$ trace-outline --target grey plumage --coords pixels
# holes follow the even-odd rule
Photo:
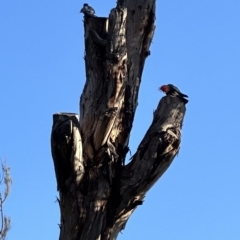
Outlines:
[[[95,10],[90,6],[86,3],[85,4],[84,2],[83,7],[80,11],[82,13],[86,16],[94,16],[95,14]]]

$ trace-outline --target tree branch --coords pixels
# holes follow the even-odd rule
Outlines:
[[[59,189],[63,190],[70,189],[72,190],[79,185],[84,173],[84,166],[82,155],[82,147],[79,126],[78,118],[77,114],[71,113],[57,113],[53,115],[53,123],[51,139],[51,144],[52,154],[54,162],[56,176],[58,187],[58,191]]]
[[[150,53],[149,48],[153,37],[155,26],[155,0],[134,0],[136,1],[128,0],[118,0],[117,5],[128,8],[126,28],[127,32],[126,39],[127,45],[128,65],[127,66],[128,78],[125,93],[125,109],[123,119],[123,130],[119,138],[124,138],[128,139],[131,131],[136,109],[138,104],[138,93],[140,88],[142,73],[146,58]]]
[[[162,98],[154,114],[153,121],[132,159],[130,163],[123,167],[120,185],[121,186],[120,191],[121,201],[116,212],[116,220],[115,231],[117,232],[125,226],[127,220],[136,207],[142,204],[145,194],[162,175],[170,165],[178,152],[180,147],[181,137],[181,128],[186,109],[185,104],[178,98],[167,96]]]
[[[157,181],[170,165],[179,150],[181,139],[181,128],[186,109],[185,104],[178,99],[170,96],[167,96],[162,98],[154,115],[153,121],[137,150],[130,163],[124,167],[121,186],[122,186],[122,195],[130,196],[130,192],[140,196],[144,196],[151,186]]]
[[[4,180],[4,195],[1,190],[0,193],[0,217],[1,221],[0,232],[0,240],[5,240],[7,236],[7,234],[11,226],[11,219],[3,214],[3,205],[8,196],[9,196],[10,190],[12,183],[12,179],[10,175],[10,169],[11,168],[7,167],[6,163],[1,163],[2,171],[2,175],[0,181],[0,185],[2,185]]]

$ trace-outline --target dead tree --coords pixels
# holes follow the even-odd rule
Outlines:
[[[53,126],[51,139],[52,151],[59,194],[59,202],[61,214],[60,233],[60,240],[112,240],[117,238],[118,234],[125,226],[128,219],[137,206],[142,204],[146,193],[168,168],[179,150],[181,138],[181,129],[184,115],[186,110],[183,102],[177,97],[166,96],[161,99],[154,113],[152,124],[147,131],[131,161],[125,165],[125,158],[127,153],[130,133],[137,105],[140,82],[145,61],[150,53],[149,48],[153,37],[155,17],[155,0],[119,0],[116,8],[111,10],[108,18],[89,16],[85,16],[84,22],[85,36],[85,46],[86,82],[80,100],[80,118],[76,114],[66,113],[57,113],[53,115]]]

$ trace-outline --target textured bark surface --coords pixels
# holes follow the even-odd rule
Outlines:
[[[169,96],[162,98],[154,114],[152,123],[128,165],[124,165],[128,147],[129,137],[137,105],[139,87],[145,60],[149,53],[149,47],[153,36],[155,15],[155,1],[137,0],[129,1],[118,1],[118,6],[110,11],[109,18],[85,17],[84,21],[85,37],[85,43],[86,83],[80,101],[80,121],[75,114],[65,113],[58,113],[53,115],[53,125],[51,141],[53,157],[59,193],[59,202],[61,213],[60,240],[111,240],[116,239],[118,234],[124,227],[131,214],[137,206],[142,204],[145,194],[166,170],[170,165],[178,151],[180,146],[182,121],[186,110],[184,105],[179,98]]]

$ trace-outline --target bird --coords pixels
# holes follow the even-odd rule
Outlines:
[[[90,6],[86,3],[85,4],[84,2],[83,7],[80,11],[80,13],[82,13],[86,16],[94,16],[95,14],[95,10]]]
[[[185,99],[189,97],[185,94],[181,93],[181,92],[177,87],[172,84],[166,84],[168,85],[164,85],[159,88],[159,90],[161,90],[167,94],[165,95],[167,95],[180,98],[184,103],[184,104],[188,103],[188,99]]]

